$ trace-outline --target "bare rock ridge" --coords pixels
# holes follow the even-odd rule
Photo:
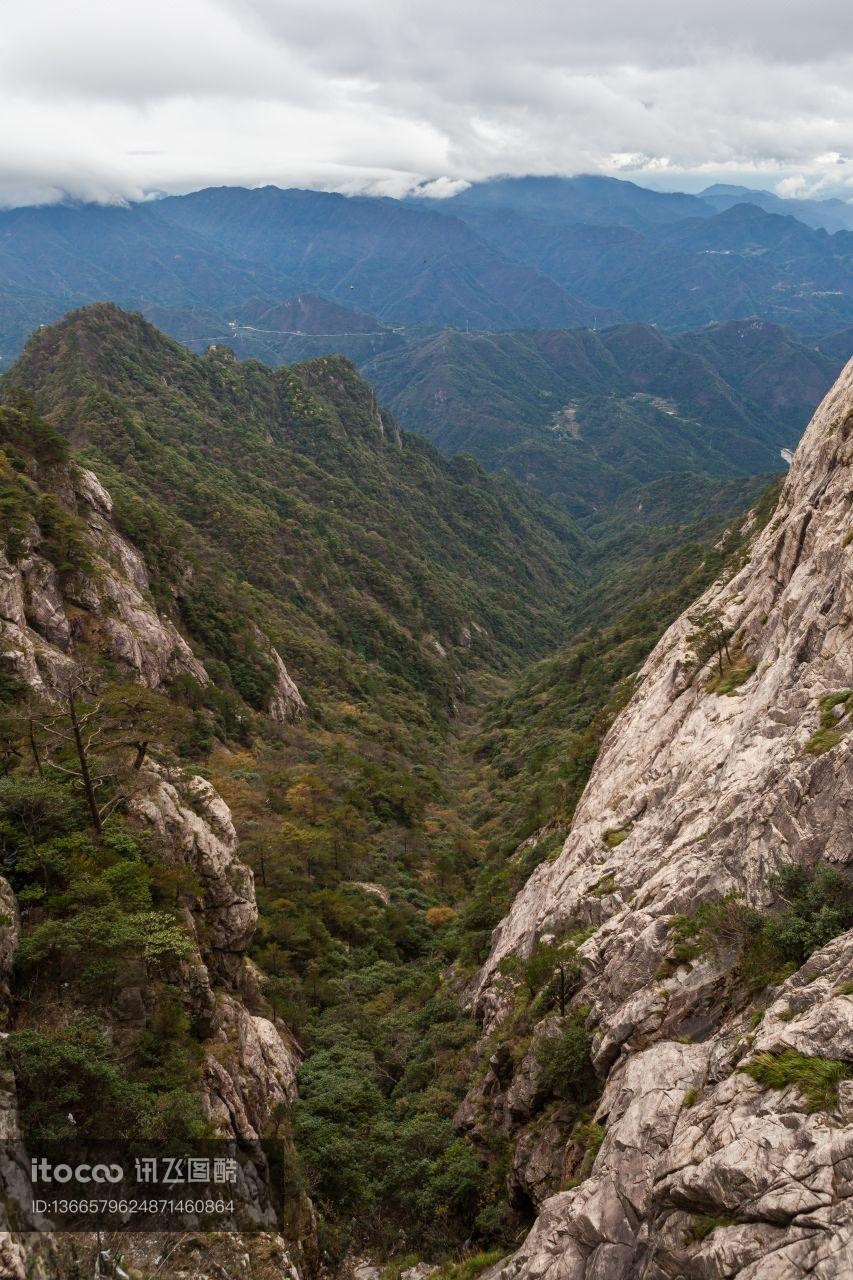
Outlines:
[[[853,360],[814,415],[793,462],[774,518],[756,540],[749,559],[730,580],[718,582],[668,630],[639,673],[633,697],[609,733],[560,855],[538,867],[495,932],[492,950],[470,996],[488,1030],[498,1027],[512,1005],[512,986],[499,967],[504,956],[529,956],[537,944],[571,926],[593,931],[578,949],[582,975],[571,1005],[592,1033],[593,1063],[606,1084],[595,1115],[605,1134],[590,1172],[578,1185],[545,1198],[525,1244],[491,1274],[506,1280],[676,1280],[832,1278],[853,1275],[853,1079],[841,1080],[835,1105],[812,1109],[796,1084],[771,1089],[737,1069],[757,1053],[788,1051],[853,1067],[853,931],[837,936],[771,993],[763,1018],[721,1001],[721,961],[700,955],[684,961],[674,951],[671,918],[735,892],[757,909],[768,906],[770,879],[784,863],[853,865],[853,695],[853,526]],[[536,1066],[532,1052],[518,1065],[492,1061],[486,1081],[466,1105],[504,1115]],[[537,1162],[560,1166],[559,1134],[520,1143],[516,1176],[536,1196]],[[700,660],[693,640],[700,615],[713,617],[729,636],[728,680],[717,680],[717,657]]]

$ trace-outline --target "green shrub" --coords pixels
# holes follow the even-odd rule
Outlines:
[[[810,955],[853,926],[853,877],[846,871],[823,865],[812,868],[796,864],[785,864],[770,882],[777,896],[777,904],[767,912],[760,912],[732,894],[715,902],[702,904],[692,916],[676,916],[670,920],[670,934],[673,944],[670,957],[661,968],[661,977],[674,964],[685,963],[705,954],[732,967],[731,995],[742,998],[754,996],[768,985],[779,981],[803,965]]]
[[[444,1265],[436,1275],[435,1280],[476,1280],[482,1273],[498,1263],[505,1255],[501,1249],[488,1252],[473,1254],[460,1260]]]
[[[75,1136],[95,1138],[189,1136],[202,1136],[198,1105],[182,1088],[177,1096],[161,1094],[142,1083],[128,1078],[117,1048],[106,1040],[95,1018],[79,1018],[68,1025],[45,1032],[31,1027],[10,1032],[6,1039],[6,1050],[15,1075],[25,1132],[43,1139]]]
[[[778,949],[784,960],[799,966],[815,951],[823,947],[835,937],[853,927],[853,879],[849,872],[826,865],[810,868],[796,864],[787,864],[781,868],[771,883],[786,905],[782,909],[765,917],[762,923],[762,932],[770,944]]]
[[[601,898],[619,891],[619,887],[613,873],[608,873],[598,881],[589,891],[590,896]]]
[[[721,696],[730,696],[749,680],[756,670],[757,664],[748,659],[741,651],[735,651],[730,662],[724,665],[723,673],[710,679],[706,685],[706,690]]]
[[[91,574],[93,567],[91,544],[82,521],[70,513],[53,493],[45,493],[40,496],[35,514],[42,537],[38,550],[55,566],[59,575],[63,577],[82,572]]]
[[[844,736],[843,732],[837,729],[821,728],[814,733],[806,743],[804,749],[806,753],[816,756],[820,756],[831,750],[841,742]]]
[[[596,1087],[596,1079],[590,1056],[590,1038],[583,1024],[578,1019],[571,1019],[565,1027],[556,1034],[542,1040],[537,1047],[536,1056],[540,1071],[540,1087],[547,1096],[576,1101],[583,1101],[590,1097]]]
[[[837,745],[844,738],[844,730],[836,728],[836,720],[833,711],[838,706],[846,706],[853,698],[853,690],[844,689],[821,698],[818,703],[820,716],[819,728],[810,738],[803,748],[807,753],[816,756],[824,754]]]
[[[591,1170],[606,1135],[605,1126],[589,1118],[578,1122],[572,1130],[572,1137],[584,1150],[582,1165],[582,1175],[587,1177]]]

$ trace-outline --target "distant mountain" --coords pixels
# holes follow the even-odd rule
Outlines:
[[[853,351],[853,327],[823,336],[819,342],[819,347],[822,352],[843,363],[848,359]]]
[[[598,333],[589,331],[486,334],[441,333],[365,363],[363,372],[403,424],[426,435],[446,453],[469,451],[489,469],[504,468],[583,517],[632,489],[673,473],[697,472],[721,478],[763,473],[782,468],[781,448],[794,448],[813,408],[838,372],[839,361],[801,344],[780,327],[756,320],[726,324],[671,338],[647,325],[620,326]]]
[[[779,425],[780,436],[784,431],[799,439],[813,409],[853,352],[853,330],[839,336],[833,350],[822,340],[819,348],[799,343],[782,327],[752,318],[744,321],[709,326],[697,331],[679,335],[676,341],[681,349],[702,357],[742,400],[758,410],[762,417]]]
[[[337,336],[374,335],[387,333],[389,328],[375,317],[341,305],[314,294],[303,294],[276,303],[260,298],[251,299],[241,305],[238,312],[239,320],[247,326],[253,326],[270,331],[301,336]]]
[[[396,349],[404,344],[403,329],[389,327],[375,317],[312,294],[301,295],[274,303],[268,298],[254,297],[234,308],[230,320],[155,307],[143,307],[145,317],[165,331],[178,337],[191,351],[202,352],[212,343],[229,345],[240,358],[257,358],[273,366],[339,353],[359,364],[380,353]]]
[[[416,209],[391,200],[351,198],[318,192],[225,188],[124,207],[73,204],[0,211],[0,298],[6,304],[0,321],[0,365],[9,363],[33,329],[80,305],[103,299],[147,312],[178,338],[193,340],[220,336],[242,307],[257,299],[268,300],[267,311],[298,294],[311,293],[369,313],[390,324],[469,325],[487,329],[531,325],[568,326],[592,323],[603,311],[571,298],[561,286],[524,264],[508,260],[460,221],[444,218],[425,204]],[[272,348],[270,353],[278,362],[293,353]]]
[[[263,264],[247,262],[241,255],[224,251],[162,219],[157,202],[125,207],[78,204],[0,211],[0,291],[22,300],[11,315],[6,308],[0,321],[0,352],[8,363],[36,323],[46,323],[71,308],[103,298],[138,309],[150,304],[186,310],[210,317],[256,294],[287,297],[299,292],[295,281]]]
[[[853,205],[837,198],[784,198],[768,191],[727,184],[715,184],[699,192],[699,198],[719,211],[724,210],[740,203],[751,203],[769,212],[793,216],[807,225],[833,232],[840,230],[853,230]]]
[[[845,327],[853,321],[853,239],[848,231],[832,234],[807,227],[793,218],[769,214],[754,205],[739,204],[721,213],[650,223],[640,230],[635,217],[619,224],[620,210],[614,209],[611,225],[576,223],[539,211],[535,215],[510,207],[458,207],[459,215],[499,251],[542,272],[588,303],[609,308],[629,320],[649,321],[676,329],[756,315],[812,336]],[[456,200],[442,202],[456,213]]]
[[[580,175],[575,177],[537,176],[492,179],[473,184],[449,201],[455,213],[460,214],[462,209],[486,210],[500,208],[550,221],[574,222],[590,225],[627,226],[642,230],[691,218],[704,218],[740,204],[753,204],[768,212],[792,217],[809,226],[830,231],[853,230],[853,204],[836,198],[783,198],[769,191],[730,184],[715,184],[694,195],[648,189],[630,181],[597,175]]]
[[[232,342],[238,353],[274,364],[335,351],[361,361],[401,346],[394,329],[414,329],[421,335],[449,327],[482,331],[603,327],[622,321],[651,322],[675,331],[755,315],[814,338],[853,326],[853,231],[830,233],[741,201],[720,212],[700,197],[652,191],[614,179],[587,177],[575,179],[502,179],[472,187],[452,199],[401,201],[299,190],[218,188],[123,207],[71,204],[0,212],[0,368],[13,360],[30,332],[67,311],[102,299],[136,310],[199,351],[211,342]]]
[[[221,251],[244,254],[278,272],[298,278],[307,287],[396,324],[473,325],[490,329],[528,325],[572,326],[592,322],[594,309],[569,297],[562,288],[540,274],[497,253],[460,220],[446,218],[422,202],[418,207],[391,200],[268,187],[258,190],[214,188],[160,201],[158,214],[184,232],[204,237]]]
[[[460,216],[465,217],[463,210],[509,210],[550,221],[571,222],[595,225],[644,227],[694,217],[707,216],[710,210],[698,197],[680,193],[657,192],[628,181],[596,175],[582,175],[577,177],[544,177],[498,178],[474,184],[446,202]]]

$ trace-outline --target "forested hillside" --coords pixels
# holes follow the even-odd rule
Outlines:
[[[25,1123],[42,1133],[65,1123],[71,1060],[82,1062],[86,1079],[74,1104],[76,1126],[98,1133],[97,1058],[107,1052],[86,1017],[111,1019],[80,945],[102,949],[98,921],[127,947],[142,919],[112,921],[116,859],[151,861],[141,814],[173,813],[159,792],[159,769],[177,786],[188,824],[196,807],[224,841],[227,825],[204,788],[210,780],[234,813],[240,856],[254,871],[260,919],[251,944],[259,990],[245,997],[307,1053],[295,1123],[294,1197],[305,1186],[322,1215],[321,1246],[335,1259],[360,1240],[388,1247],[403,1228],[415,1247],[451,1252],[472,1234],[489,1243],[509,1230],[498,1179],[454,1134],[451,1115],[465,1088],[464,1061],[473,1033],[443,975],[448,952],[442,940],[481,858],[479,839],[459,809],[459,732],[489,684],[502,680],[559,640],[583,576],[577,562],[584,544],[567,520],[512,481],[489,478],[471,459],[445,463],[430,445],[399,430],[349,364],[335,358],[276,372],[217,351],[195,358],[136,316],[97,306],[39,334],[5,382],[8,477],[5,536],[9,580],[21,577],[26,617],[7,599],[2,627],[8,743],[7,848],[18,848],[43,759],[25,746],[28,701],[80,670],[80,714],[110,705],[111,741],[143,735],[152,801],[132,801],[133,749],[116,764],[97,747],[92,766],[110,784],[100,833],[73,780],[59,810],[39,819],[40,857],[59,857],[57,841],[76,840],[80,857],[42,896],[15,879],[28,905],[21,964],[62,964],[73,985],[75,1017],[50,1054],[53,1080],[41,1068],[47,1011],[13,1003],[11,1022],[22,1035],[14,1062]],[[207,1025],[182,986],[166,985],[162,1003],[138,1013],[123,1062],[138,1105],[166,1124],[183,1089],[187,1108],[170,1123],[201,1126],[208,1111]],[[133,901],[165,911],[159,945],[179,959],[184,943],[168,921],[199,893],[197,882],[153,860]],[[95,509],[77,497],[67,443],[112,490]],[[122,1067],[111,1058],[104,1123],[134,1124],[121,1097]],[[92,537],[105,538],[118,567],[107,570],[89,549]],[[124,688],[128,677],[155,685],[148,704]],[[164,1035],[173,1043],[173,1059],[152,1075]],[[234,952],[251,943],[243,904]],[[297,1214],[292,1227],[308,1259],[313,1247]],[[131,564],[136,595],[117,579]],[[28,547],[45,558],[44,586]],[[110,541],[111,521],[132,552]],[[23,634],[33,663],[20,667]],[[95,894],[101,916],[80,906]],[[262,1109],[258,1131],[276,1132]],[[47,464],[32,456],[43,438]]]
[[[58,422],[84,458],[97,464],[114,491],[128,529],[159,568],[161,590],[173,592],[201,642],[217,643],[218,628],[252,611],[253,592],[265,591],[277,619],[264,624],[281,641],[297,671],[310,664],[330,687],[340,686],[340,647],[345,646],[357,668],[374,665],[448,708],[455,674],[475,654],[477,662],[501,668],[535,654],[557,636],[580,574],[576,564],[582,541],[570,522],[509,479],[488,477],[472,460],[445,461],[421,438],[400,432],[349,363],[336,357],[274,371],[257,362],[238,363],[229,350],[216,348],[197,358],[144,322],[111,306],[79,311],[36,337],[6,380],[33,390],[39,410]],[[212,570],[233,580],[229,589],[246,597],[236,609],[204,582]],[[187,587],[186,562],[197,565]]]
[[[620,326],[602,331],[524,332],[497,334],[446,332],[378,356],[362,366],[365,375],[402,423],[432,439],[444,453],[470,452],[490,470],[504,469],[588,519],[605,507],[616,516],[614,499],[671,474],[688,472],[728,478],[784,469],[781,450],[794,448],[814,406],[838,372],[838,361],[797,341],[781,327],[749,319],[671,337],[647,325]],[[644,499],[639,496],[630,500],[631,511]]]

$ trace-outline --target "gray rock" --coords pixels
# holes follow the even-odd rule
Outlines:
[[[845,1082],[828,1110],[811,1111],[798,1085],[769,1091],[738,1069],[755,1051],[840,1059],[853,1070],[853,999],[843,991],[853,975],[853,932],[834,939],[777,990],[757,1030],[723,1000],[726,957],[660,965],[672,952],[670,917],[735,892],[758,908],[769,904],[771,875],[785,862],[853,864],[853,739],[846,714],[833,720],[842,738],[822,755],[804,749],[820,724],[820,698],[853,685],[853,549],[845,540],[850,521],[853,361],[814,416],[792,464],[774,519],[758,537],[749,559],[729,581],[721,580],[665,634],[639,674],[633,697],[609,732],[559,858],[539,865],[494,933],[492,951],[468,997],[488,1029],[496,1027],[512,1006],[497,966],[512,951],[523,956],[564,921],[581,920],[597,928],[580,950],[584,973],[574,1006],[589,1006],[596,1067],[608,1078],[597,1115],[607,1133],[590,1175],[580,1186],[547,1199],[522,1248],[492,1273],[513,1280],[608,1278],[780,1280],[853,1275],[853,1092]],[[706,689],[712,669],[696,670],[688,638],[699,610],[715,611],[754,670],[729,697]],[[528,1061],[496,1098],[469,1095],[467,1123],[478,1125],[470,1110],[526,1097],[532,1086]],[[517,1147],[517,1178],[533,1186],[548,1156],[525,1136]],[[605,901],[590,902],[590,890],[606,871],[620,889]],[[601,839],[608,828],[629,832],[612,850]]]

